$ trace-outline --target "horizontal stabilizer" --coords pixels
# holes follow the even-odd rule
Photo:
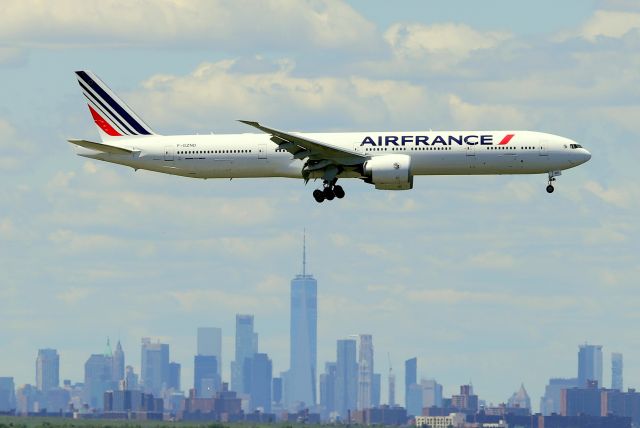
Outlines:
[[[72,140],[67,141],[78,146],[97,151],[113,154],[130,154],[134,151],[129,149],[101,143],[94,142],[86,140]]]

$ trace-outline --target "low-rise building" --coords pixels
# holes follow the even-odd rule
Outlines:
[[[383,425],[387,426],[394,425],[404,425],[407,421],[407,411],[403,407],[383,405],[378,407],[361,410],[353,412],[352,416],[353,422],[364,425]]]
[[[464,427],[466,420],[466,415],[463,413],[452,413],[447,416],[419,416],[415,417],[415,423],[416,427],[435,428],[460,428]]]

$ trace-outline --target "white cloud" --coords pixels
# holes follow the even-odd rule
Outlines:
[[[585,189],[600,199],[608,204],[614,205],[622,208],[626,208],[636,203],[640,194],[636,194],[628,187],[616,187],[604,188],[600,183],[589,180],[584,185]]]
[[[501,252],[492,251],[476,254],[471,257],[469,261],[472,266],[483,269],[492,269],[504,271],[516,267],[516,261],[513,256],[508,253],[508,248]]]
[[[93,291],[90,287],[72,287],[60,293],[56,297],[65,303],[70,305],[75,304],[85,299],[91,295]]]
[[[480,32],[464,24],[446,23],[444,24],[425,25],[419,24],[394,24],[386,32],[384,36],[386,41],[390,44],[396,54],[404,57],[418,59],[427,54],[434,54],[445,53],[460,58],[468,56],[472,51],[493,48],[511,37],[510,33],[502,32]]]
[[[203,123],[210,128],[227,128],[233,124],[235,130],[254,131],[235,125],[235,119],[244,118],[275,124],[280,127],[310,131],[320,123],[330,123],[322,130],[341,129],[381,129],[386,126],[395,129],[405,128],[426,129],[450,122],[457,128],[469,129],[506,128],[531,128],[536,114],[508,104],[472,103],[455,94],[402,80],[373,79],[357,75],[337,77],[299,77],[289,61],[275,70],[244,73],[236,69],[237,60],[225,60],[217,62],[200,64],[193,72],[186,75],[155,75],[144,81],[143,89],[131,95],[132,103],[138,106],[151,123],[159,123],[166,127],[183,127],[190,130],[203,128]],[[408,201],[403,209],[409,211],[416,209],[417,201]]]
[[[535,296],[509,293],[505,292],[476,291],[472,291],[449,289],[433,289],[431,290],[411,291],[407,294],[412,300],[435,305],[452,304],[477,303],[487,305],[492,304],[511,308],[518,307],[532,309],[547,309],[561,310],[586,304],[587,299],[578,299],[572,296],[555,296],[551,299],[546,296]]]
[[[56,173],[47,184],[48,189],[54,191],[56,190],[68,188],[71,182],[77,174],[73,171],[69,171],[67,172],[61,171]]]
[[[134,2],[123,0],[61,0],[54,2],[43,0],[9,0],[2,3],[3,24],[0,28],[0,37],[4,41],[24,45],[47,46],[89,46],[94,45],[179,47],[208,46],[218,49],[249,48],[305,48],[309,47],[333,49],[367,49],[375,37],[375,27],[344,2],[323,0],[296,1],[292,0],[265,0],[257,2],[248,0],[225,1],[221,0],[142,0]]]
[[[266,121],[278,117],[287,117],[289,122],[302,127],[329,120],[335,123],[347,123],[352,127],[391,122],[396,126],[421,121],[435,107],[427,101],[429,93],[424,87],[406,82],[387,80],[373,80],[355,76],[337,77],[298,77],[293,75],[291,65],[281,66],[278,70],[256,73],[244,73],[234,70],[237,60],[225,60],[214,63],[203,63],[190,74],[183,76],[157,75],[150,78],[144,83],[145,91],[133,95],[134,104],[143,106],[144,113],[153,122],[159,122],[171,126],[201,127],[203,123],[211,124],[211,117],[215,118],[215,124],[227,125],[239,118],[255,119]]]
[[[98,172],[98,168],[95,162],[87,161],[83,164],[83,168],[82,166],[84,172],[90,174],[95,174]]]
[[[598,37],[620,38],[632,31],[640,29],[640,13],[612,10],[596,10],[593,15],[582,27],[577,34],[592,42],[597,41]]]
[[[3,239],[11,239],[16,237],[18,233],[16,228],[13,222],[10,218],[0,218],[0,237]]]
[[[24,63],[26,56],[24,50],[14,47],[8,47],[0,47],[0,65],[14,65]]]
[[[278,275],[270,274],[257,284],[255,288],[255,292],[262,294],[273,294],[282,296],[288,294],[288,280],[285,278]]]
[[[2,150],[2,155],[0,158],[0,168],[9,170],[14,170],[22,165],[25,154],[32,153],[34,148],[32,144],[25,139],[11,122],[0,117],[0,150]]]
[[[56,245],[60,251],[85,253],[91,251],[120,248],[126,248],[125,242],[110,236],[104,235],[83,235],[70,230],[60,229],[52,232],[49,236],[50,241]]]
[[[286,306],[283,300],[280,296],[274,297],[267,297],[263,295],[248,295],[245,293],[238,293],[217,289],[190,289],[186,290],[168,292],[167,297],[177,302],[181,310],[185,312],[194,312],[203,310],[216,311],[222,311],[230,313],[238,312],[263,314],[283,310]]]
[[[623,106],[607,106],[594,109],[595,114],[606,117],[606,119],[623,127],[627,130],[638,135],[640,132],[640,120],[637,119],[640,117],[640,106],[636,105],[625,105]],[[635,81],[624,82],[628,85],[635,85],[640,84],[640,79],[635,79]]]
[[[0,118],[0,148],[4,149],[12,146],[17,134],[15,129],[13,125],[4,119]]]
[[[191,225],[202,224],[209,224],[217,229],[240,225],[245,226],[265,223],[271,221],[275,213],[275,202],[267,198],[257,197],[245,197],[229,198],[221,196],[157,193],[151,194],[143,190],[130,191],[114,189],[108,184],[100,184],[102,169],[99,174],[94,174],[96,181],[84,181],[74,180],[74,173],[56,173],[47,187],[49,196],[55,205],[55,209],[45,215],[47,223],[62,226],[66,229],[72,227],[105,225],[121,228],[139,228],[143,226],[151,227],[149,220],[141,223],[141,219],[163,219],[160,221],[174,223],[179,220],[183,220],[173,225],[172,230],[180,230]],[[243,246],[242,242],[229,241],[225,243],[241,253]],[[138,189],[142,185],[138,181]]]
[[[391,48],[396,60],[413,62],[414,66],[425,62],[428,68],[442,71],[447,70],[457,63],[469,57],[473,52],[481,50],[492,49],[512,37],[508,32],[482,32],[474,29],[464,24],[447,23],[430,25],[397,23],[393,25],[385,32],[384,37]]]
[[[530,117],[518,108],[507,105],[473,104],[464,101],[459,97],[455,95],[450,95],[448,100],[451,113],[455,121],[461,128],[470,129],[485,129],[489,128],[500,129],[526,129],[531,127],[532,121]]]

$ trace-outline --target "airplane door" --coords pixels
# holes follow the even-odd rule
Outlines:
[[[174,159],[174,148],[171,146],[166,146],[164,149],[164,160],[167,161],[173,161]]]
[[[475,146],[471,145],[467,145],[465,149],[466,159],[470,169],[475,169],[477,161],[476,152]]]
[[[267,159],[267,145],[265,144],[259,144],[258,147],[258,159]]]
[[[548,156],[548,152],[547,150],[546,143],[541,143],[539,147],[539,155],[542,156]]]

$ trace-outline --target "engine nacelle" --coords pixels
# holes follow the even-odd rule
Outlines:
[[[403,154],[391,154],[387,155],[377,156],[369,160],[364,165],[364,175],[368,178],[364,181],[374,184],[376,189],[387,190],[408,190],[413,188],[413,176],[411,173],[411,157]]]

